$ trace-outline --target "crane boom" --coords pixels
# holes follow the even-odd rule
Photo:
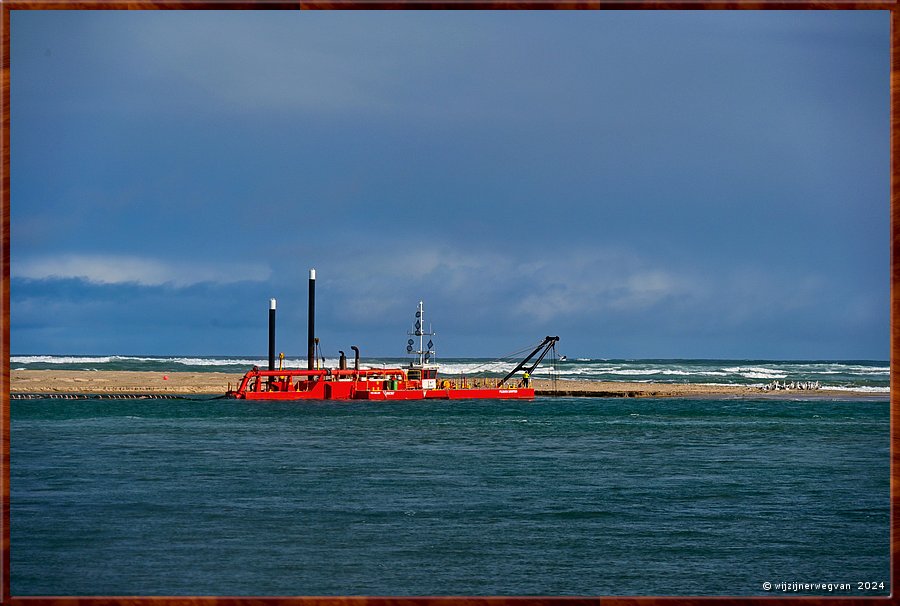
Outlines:
[[[525,367],[531,358],[540,352],[540,355],[527,371],[530,375],[533,371],[546,355],[555,345],[559,338],[558,336],[546,336],[542,343],[535,348],[531,353],[500,381],[500,386],[504,383],[517,372]]]

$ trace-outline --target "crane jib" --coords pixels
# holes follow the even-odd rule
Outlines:
[[[531,358],[540,352],[540,356],[527,371],[530,375],[533,371],[559,339],[559,336],[546,336],[543,342],[539,345],[509,373],[500,381],[501,385],[514,375],[515,373],[524,368]]]

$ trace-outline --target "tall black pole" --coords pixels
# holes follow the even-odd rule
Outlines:
[[[310,269],[309,276],[309,296],[308,319],[308,369],[315,369],[315,359],[316,355],[315,350],[315,281],[316,277],[315,273],[315,269]]]
[[[268,370],[275,370],[275,330],[276,308],[276,299],[270,299],[269,316],[268,353]]]

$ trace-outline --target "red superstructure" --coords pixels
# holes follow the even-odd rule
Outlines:
[[[460,382],[444,379],[432,388],[423,388],[423,379],[411,380],[405,368],[389,369],[323,369],[319,370],[297,369],[271,371],[255,369],[246,373],[236,389],[226,394],[232,398],[252,400],[411,400],[434,399],[529,399],[534,397],[534,388],[518,386],[499,387],[489,383],[498,383],[489,379],[465,380]]]
[[[348,368],[344,352],[340,352],[339,369],[319,368],[318,340],[314,336],[314,312],[315,270],[310,270],[309,332],[309,364],[307,369],[274,369],[274,346],[275,300],[271,300],[269,316],[269,370],[261,370],[255,367],[244,375],[236,389],[227,391],[226,396],[238,399],[274,401],[315,400],[412,400],[435,399],[532,399],[536,393],[530,383],[530,374],[550,350],[555,352],[555,344],[558,338],[549,336],[509,373],[502,379],[478,378],[438,378],[438,366],[434,361],[433,341],[424,342],[424,337],[436,334],[425,331],[423,302],[419,301],[413,332],[407,333],[418,338],[418,350],[412,337],[407,342],[407,353],[415,356],[414,360],[405,368],[360,368],[358,347],[351,347],[356,353],[353,368]],[[520,369],[523,373],[521,380],[511,380]],[[527,367],[530,360],[540,353],[537,360]]]

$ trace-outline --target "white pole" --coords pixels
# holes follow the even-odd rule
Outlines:
[[[424,365],[424,348],[423,344],[424,332],[424,316],[423,301],[419,301],[418,310],[419,308],[419,322],[420,326],[419,333],[419,360],[420,364]]]

